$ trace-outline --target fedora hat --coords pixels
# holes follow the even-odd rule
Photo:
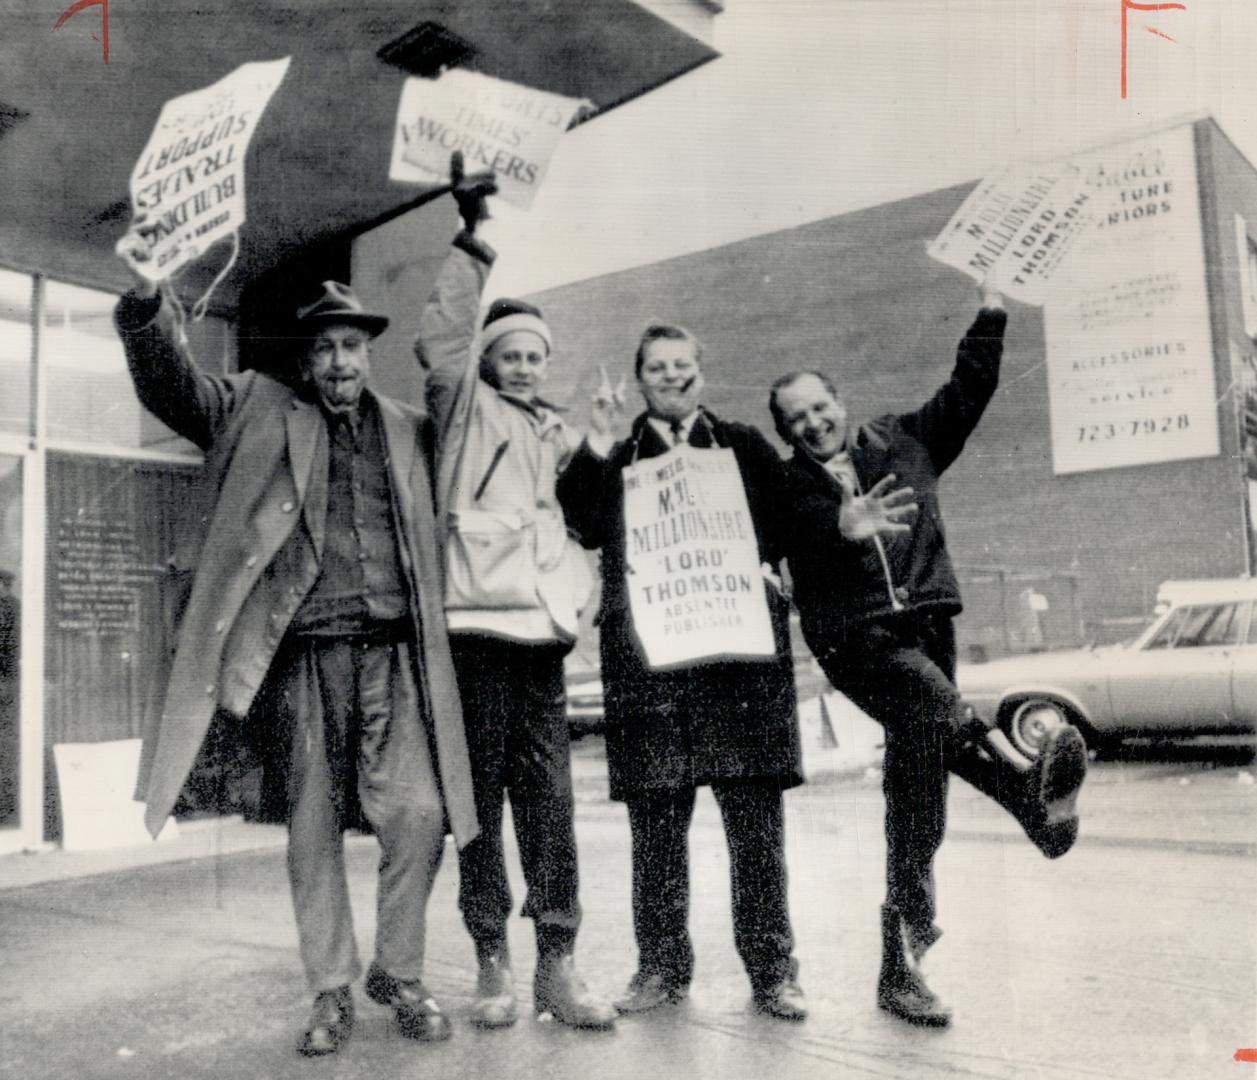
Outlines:
[[[387,328],[389,321],[387,317],[365,311],[352,289],[341,283],[329,280],[321,284],[322,293],[314,302],[299,308],[296,315],[297,323],[303,328],[307,328],[314,332],[323,326],[341,324],[361,327],[373,337],[377,336]]]

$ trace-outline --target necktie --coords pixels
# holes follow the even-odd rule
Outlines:
[[[683,421],[677,417],[670,420],[670,427],[672,435],[673,445],[679,445],[686,441],[683,436]]]

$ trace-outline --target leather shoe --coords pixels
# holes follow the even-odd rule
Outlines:
[[[571,1027],[592,1030],[605,1030],[615,1027],[616,1010],[589,990],[575,969],[573,958],[569,952],[539,957],[534,984],[534,1007],[537,1014],[550,1013],[556,1021]]]
[[[298,1039],[297,1051],[304,1056],[323,1056],[335,1053],[348,1038],[354,1025],[354,1006],[351,988],[346,985],[332,990],[322,991],[316,997],[306,1026]]]
[[[879,981],[877,992],[877,1003],[880,1008],[899,1018],[915,1025],[933,1027],[948,1027],[952,1019],[952,1011],[928,987],[919,976],[894,981],[883,979]]]
[[[777,1019],[791,1021],[801,1021],[807,1018],[807,1010],[803,993],[798,983],[791,979],[785,979],[772,986],[756,989],[753,995],[754,1006],[759,1012]]]
[[[674,983],[660,973],[647,973],[639,971],[631,978],[625,996],[613,1002],[615,1009],[622,1014],[634,1014],[649,1011],[662,1006],[677,1004],[687,996],[688,986]]]
[[[470,1023],[483,1028],[498,1028],[510,1026],[516,1022],[517,1016],[513,977],[509,959],[504,953],[495,953],[484,957],[480,960],[476,994],[471,1007]]]
[[[452,1034],[451,1024],[436,1002],[429,994],[420,980],[400,980],[390,975],[374,961],[368,971],[365,983],[365,991],[371,999],[379,1004],[393,1007],[401,1033],[406,1037],[419,1041],[431,1042],[447,1040]]]

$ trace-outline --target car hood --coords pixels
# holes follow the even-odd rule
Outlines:
[[[981,664],[961,663],[957,669],[957,684],[963,694],[986,691],[997,692],[1006,687],[1027,682],[1040,683],[1061,678],[1074,677],[1100,666],[1107,666],[1114,656],[1125,651],[1120,645],[1007,657]]]

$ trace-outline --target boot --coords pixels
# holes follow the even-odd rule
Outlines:
[[[877,1003],[880,1008],[908,1022],[922,1026],[945,1027],[951,1023],[952,1011],[929,989],[915,959],[910,953],[910,947],[921,955],[941,934],[934,928],[917,935],[909,935],[909,941],[905,941],[905,930],[898,908],[888,904],[882,906],[882,961],[877,990]]]
[[[607,1030],[615,1027],[616,1009],[590,992],[577,972],[571,952],[551,952],[539,955],[534,984],[534,1007],[538,1016],[548,1012],[557,1021],[570,1027],[593,1030]]]
[[[469,1019],[473,1025],[484,1028],[501,1028],[514,1024],[517,1018],[516,1001],[513,978],[508,951],[504,946],[494,951],[480,952],[476,995],[473,1001]]]
[[[1066,725],[1047,734],[1034,768],[1029,774],[1018,819],[1030,839],[1048,859],[1055,859],[1070,851],[1078,835],[1077,797],[1086,774],[1087,758],[1085,742],[1076,728]]]
[[[989,740],[960,746],[949,760],[951,771],[996,801],[1014,816],[1029,838],[1047,858],[1056,859],[1070,850],[1078,835],[1077,796],[1086,775],[1087,762],[1085,742],[1075,727],[1066,724],[1048,734],[1037,757],[1028,770],[1009,760]]]

